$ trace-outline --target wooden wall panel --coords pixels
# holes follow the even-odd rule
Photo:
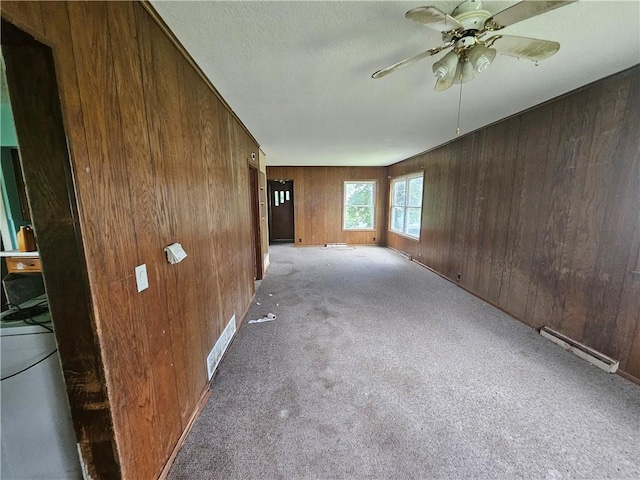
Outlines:
[[[193,130],[202,132],[199,144],[200,154],[205,158],[221,157],[219,150],[219,139],[217,135],[217,124],[220,120],[217,108],[217,99],[212,99],[208,88],[201,82],[196,82],[193,91],[195,104],[191,107],[198,113],[197,124],[193,124]],[[198,289],[197,294],[197,304],[201,306],[204,330],[200,332],[203,350],[207,355],[209,347],[214,344],[221,332],[220,327],[224,316],[222,310],[222,292],[220,275],[215,275],[211,283],[211,290],[205,291]],[[213,256],[201,259],[201,268],[196,269],[196,283],[206,285],[212,269],[216,268],[216,264],[221,255],[216,226],[208,222],[198,226],[200,230],[199,239],[211,242],[211,249]],[[214,163],[210,161],[202,163],[202,169],[198,174],[203,180],[199,185],[198,197],[213,199],[218,197],[218,181],[219,174],[216,170]],[[204,209],[206,218],[214,218],[216,214],[216,207],[215,202],[208,201],[200,204],[199,208]]]
[[[164,246],[156,209],[155,170],[150,142],[149,125],[145,102],[145,93],[142,65],[142,44],[131,50],[130,45],[136,45],[135,32],[146,32],[131,3],[109,3],[109,20],[117,77],[120,81],[119,95],[123,120],[123,133],[129,146],[126,153],[133,209],[138,215],[136,226],[136,241],[138,264],[146,263],[150,282],[155,285],[166,284],[165,260],[160,252]],[[136,319],[151,315],[157,320],[152,323],[142,323],[147,341],[147,356],[142,362],[146,367],[146,375],[149,379],[152,395],[149,402],[138,402],[141,419],[134,418],[131,438],[134,443],[139,436],[154,428],[160,433],[153,443],[155,456],[142,457],[136,462],[134,457],[125,464],[136,467],[143,474],[164,461],[172,450],[176,436],[181,433],[179,413],[173,406],[179,403],[174,367],[174,354],[171,343],[167,296],[160,294],[142,296],[142,301],[137,303]],[[148,252],[158,252],[149,258]],[[145,424],[144,414],[149,417]]]
[[[139,20],[149,23],[149,56],[143,64],[146,91],[152,92],[153,100],[146,104],[151,131],[155,132],[150,141],[156,145],[154,164],[159,181],[156,186],[158,195],[156,199],[162,235],[162,242],[165,246],[177,242],[181,243],[190,256],[189,260],[176,265],[164,264],[166,282],[164,289],[167,296],[172,292],[180,291],[180,285],[187,285],[193,281],[195,271],[193,261],[200,253],[195,248],[190,222],[182,220],[193,215],[194,210],[190,208],[192,168],[185,168],[186,145],[190,139],[184,127],[184,100],[185,90],[191,87],[187,77],[183,76],[180,56],[163,32],[146,16],[141,16]],[[197,339],[200,323],[195,298],[195,289],[188,289],[171,298],[169,305],[169,325],[176,369],[181,374],[176,376],[181,420],[184,428],[200,394],[197,385],[203,385],[203,351]],[[184,318],[193,319],[184,323]]]
[[[86,234],[89,259],[95,259],[97,268],[91,268],[92,261],[87,262],[95,290],[108,290],[120,298],[127,288],[134,288],[135,280],[128,274],[128,266],[136,263],[136,250],[130,247],[130,239],[135,238],[133,218],[127,213],[131,208],[126,160],[122,147],[119,104],[111,100],[118,98],[111,48],[106,4],[89,5],[75,1],[69,5],[70,30],[78,32],[72,37],[72,47],[78,63],[88,67],[76,70],[85,130],[88,155],[85,170],[88,174],[85,192],[92,191],[97,201],[85,206],[85,211],[93,220]],[[105,313],[97,315],[97,327],[103,350],[103,357],[108,382],[119,387],[121,394],[111,400],[114,427],[120,455],[126,457],[132,453],[132,430],[136,422],[130,423],[126,405],[139,393],[143,403],[149,393],[144,384],[145,374],[139,369],[137,356],[144,358],[144,352],[130,352],[125,350],[118,355],[118,345],[130,338],[139,338],[134,319],[134,304],[122,301],[115,309],[111,299],[104,295],[97,295],[94,300],[97,310]],[[108,368],[109,363],[118,361],[124,366],[121,370]],[[129,474],[127,466],[130,462],[124,460],[122,464],[123,474]],[[121,318],[122,326],[111,321],[112,315]],[[119,261],[114,260],[119,252]],[[115,130],[111,136],[109,130]]]
[[[491,187],[491,195],[496,197],[498,207],[495,220],[496,225],[491,248],[491,265],[490,282],[487,289],[487,299],[496,304],[499,302],[506,268],[506,258],[504,254],[508,246],[508,235],[510,228],[513,192],[515,188],[518,170],[518,162],[513,160],[517,157],[517,142],[520,125],[520,120],[517,116],[509,122],[504,122],[497,125],[492,130],[491,138],[495,139],[492,150],[494,163],[490,169]]]
[[[113,431],[110,400],[99,394],[101,389],[107,390],[99,352],[93,358],[87,354],[87,349],[97,350],[95,325],[88,319],[93,315],[97,322],[97,311],[85,312],[92,307],[88,304],[76,304],[85,300],[77,297],[75,306],[67,299],[64,309],[78,312],[79,324],[64,321],[64,326],[56,325],[56,335],[68,390],[74,393],[69,398],[72,409],[74,425],[81,452],[90,475],[116,476],[120,473]],[[11,20],[41,41],[51,45],[65,45],[69,47],[54,51],[56,72],[61,98],[61,104],[68,140],[75,145],[73,153],[78,165],[86,165],[88,153],[78,84],[67,5],[48,2],[14,2],[4,1],[0,4],[3,16],[8,12]],[[60,232],[63,226],[73,223],[76,236],[86,231],[78,219],[82,216],[82,205],[77,203],[75,212],[69,212],[72,218],[65,218],[47,206],[50,220],[62,224],[55,229]],[[72,276],[69,266],[76,262],[86,262],[78,258],[64,260],[64,277],[71,282],[78,282],[79,278]],[[82,378],[84,372],[80,364],[97,372]],[[74,238],[58,239],[59,245],[70,245]],[[26,8],[41,10],[40,14],[34,15],[24,12]],[[62,282],[57,282],[56,287],[62,291],[67,286]],[[39,15],[48,21],[41,24],[37,19]],[[49,295],[55,297],[57,293],[48,287]],[[38,141],[42,146],[42,132],[38,132]],[[79,257],[86,253],[87,245],[84,241],[85,252],[77,252]],[[85,406],[75,400],[84,397]],[[89,377],[101,387],[88,383]],[[102,409],[101,419],[93,417]],[[51,181],[51,171],[47,169],[48,181]],[[47,256],[40,245],[42,259]],[[51,145],[47,144],[48,154],[52,153]],[[77,414],[82,408],[88,410],[83,414]],[[89,275],[85,269],[83,276]],[[74,375],[78,377],[77,381],[73,380]]]
[[[233,314],[239,326],[250,305],[254,291],[248,181],[248,163],[252,153],[258,154],[258,145],[140,3],[131,2],[1,2],[2,16],[53,48],[82,232],[97,335],[109,395],[108,414],[112,417],[118,456],[112,472],[121,471],[124,478],[157,478],[207,386],[206,356]],[[175,241],[182,244],[189,256],[178,265],[168,265],[162,248]],[[146,263],[150,288],[137,294],[134,266]],[[84,432],[88,435],[106,435],[110,432]],[[96,460],[85,454],[89,466]],[[100,438],[107,446],[111,438]]]
[[[232,247],[231,258],[233,262],[232,274],[240,277],[234,284],[236,292],[235,301],[236,321],[238,325],[242,319],[237,316],[247,310],[247,299],[251,299],[254,292],[254,265],[255,251],[253,247],[252,231],[250,213],[240,216],[235,215],[232,219],[233,237],[233,245],[245,245],[250,247],[243,255],[239,255],[237,249]],[[258,150],[244,129],[236,122],[231,122],[233,143],[233,159],[232,164],[233,172],[231,185],[236,205],[240,207],[241,211],[250,212],[249,173],[248,168],[252,153],[258,154]]]
[[[621,361],[621,369],[640,379],[640,330],[638,315],[640,308],[640,280],[632,272],[638,269],[640,234],[640,140],[636,128],[640,121],[640,67],[636,67],[544,105],[471,134],[440,148],[388,167],[391,178],[422,169],[425,173],[422,234],[419,242],[388,232],[388,245],[409,255],[452,280],[461,274],[460,285],[536,328],[548,325]]]
[[[546,201],[541,194],[545,180],[544,175],[548,158],[547,154],[551,121],[552,105],[545,105],[537,110],[535,115],[527,122],[521,123],[521,131],[519,136],[518,155],[522,160],[522,182],[519,191],[517,214],[511,228],[515,234],[512,252],[512,259],[505,300],[506,309],[519,318],[527,318],[527,305],[531,283],[531,274],[540,210]]]
[[[117,448],[101,356],[97,344],[94,317],[89,296],[87,273],[74,193],[68,189],[72,179],[52,52],[29,35],[21,32],[2,18],[2,45],[20,149],[22,169],[28,191],[29,201],[40,253],[51,313],[56,320],[55,333],[72,411],[78,446],[85,460],[88,474],[94,477],[111,478],[119,475],[120,469],[117,460]],[[68,22],[66,8],[56,17],[63,25]]]
[[[129,394],[121,396],[129,407],[123,406],[116,409],[116,414],[124,413],[122,420],[130,429],[127,445],[122,445],[122,455],[132,455],[129,459],[123,462],[125,476],[142,476],[165,458],[172,446],[169,439],[180,431],[175,410],[170,407],[179,401],[171,377],[172,352],[168,347],[167,337],[157,335],[152,325],[135,321],[147,315],[153,315],[157,320],[156,324],[166,330],[168,322],[166,300],[155,295],[143,295],[132,306],[131,328],[122,330],[121,325],[115,325],[116,329],[121,329],[119,343],[127,342],[127,338],[136,338],[137,348],[131,350],[130,369],[121,383],[123,391]],[[137,49],[131,49],[129,45],[135,45],[136,18],[132,3],[117,2],[108,4],[108,20],[121,123],[122,146],[129,180],[128,186],[131,197],[131,209],[140,216],[135,225],[135,238],[137,263],[147,263],[149,278],[157,284],[165,280],[160,271],[162,259],[157,256],[148,259],[146,252],[161,247],[157,228],[153,220],[153,178],[147,119],[145,111],[140,60]],[[143,445],[136,445],[145,433],[156,429],[162,432],[157,439],[149,438],[143,441]],[[136,455],[137,449],[150,452],[145,457]],[[158,390],[162,384],[170,386],[166,391]],[[123,362],[121,354],[114,362]],[[168,409],[168,415],[162,415]]]
[[[27,29],[29,33],[35,36],[40,40],[46,37],[45,32],[45,24],[43,15],[44,13],[42,4],[47,2],[32,2],[7,0],[2,2],[2,11],[5,16],[10,17],[13,23],[23,29]]]
[[[386,167],[267,167],[267,180],[293,180],[294,190],[294,221],[296,246],[323,245],[330,243],[365,244],[384,244],[387,221],[387,207],[388,183]],[[343,231],[342,226],[343,192],[343,182],[349,180],[375,180],[377,184],[375,215],[375,231]]]

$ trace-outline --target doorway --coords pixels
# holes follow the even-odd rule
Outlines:
[[[252,239],[254,255],[254,280],[261,280],[263,277],[262,251],[261,244],[260,219],[259,180],[258,169],[251,165],[249,165],[249,181],[252,233]]]
[[[26,188],[29,210],[37,244],[38,261],[43,276],[54,335],[53,347],[57,350],[64,380],[63,393],[66,406],[71,412],[73,438],[70,443],[72,449],[65,467],[70,470],[63,477],[73,479],[82,459],[82,470],[94,478],[115,478],[120,476],[110,405],[107,395],[102,358],[91,307],[91,297],[74,185],[74,178],[61,106],[53,52],[50,48],[3,18],[1,22],[1,46],[6,69],[6,82],[20,154],[19,164]],[[25,447],[35,461],[43,460],[32,442]],[[42,366],[44,362],[33,366],[30,373]],[[8,382],[22,377],[16,373]],[[53,475],[49,462],[48,474]],[[62,421],[53,417],[51,421]]]
[[[269,211],[269,237],[270,243],[281,242],[279,243],[295,242],[294,215],[294,190],[293,181],[289,180],[269,180],[268,185]]]

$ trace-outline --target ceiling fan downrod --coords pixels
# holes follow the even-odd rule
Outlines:
[[[465,69],[460,69],[460,73],[459,78],[460,82],[459,99],[458,106],[457,119],[456,132],[456,136],[460,134],[460,126],[461,104],[462,96],[463,82],[463,70]]]

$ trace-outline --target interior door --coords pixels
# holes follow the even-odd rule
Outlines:
[[[269,231],[270,242],[294,242],[294,196],[293,181],[275,180],[268,181],[269,207],[269,218],[270,222]]]

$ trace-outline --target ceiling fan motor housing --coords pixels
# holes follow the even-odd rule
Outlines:
[[[464,30],[457,34],[461,37],[455,41],[455,46],[461,61],[470,63],[476,73],[484,71],[492,62],[495,57],[495,50],[484,47],[477,39],[477,35],[484,27],[485,23],[491,16],[490,12],[483,9],[483,2],[480,0],[467,0],[457,6],[452,13],[455,19],[463,25]]]
[[[459,4],[455,7],[451,14],[452,16],[456,17],[461,14],[483,9],[483,0],[465,0]]]
[[[491,14],[487,11],[478,11],[465,14],[455,17],[463,26],[465,31],[471,30],[474,31],[480,31],[484,26],[487,19],[491,17]]]

